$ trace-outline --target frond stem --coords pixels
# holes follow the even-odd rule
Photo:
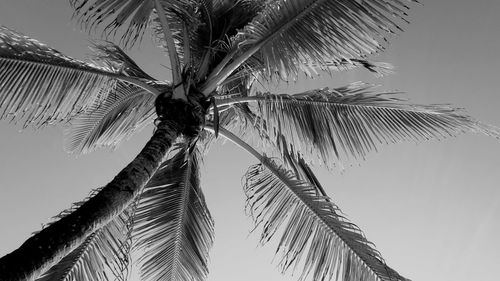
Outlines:
[[[192,166],[191,155],[188,151],[186,155],[187,163],[187,167],[183,178],[184,182],[181,206],[180,210],[177,211],[180,213],[180,217],[176,224],[175,241],[174,243],[175,247],[173,255],[174,257],[172,260],[174,261],[173,268],[171,271],[171,280],[176,280],[175,274],[179,265],[180,256],[182,251],[183,246],[181,242],[184,236],[183,232],[187,214],[188,210],[187,206],[191,188],[190,188],[189,184],[191,173]]]
[[[183,25],[183,37],[184,45],[183,43],[184,55],[184,67],[186,68],[191,66],[191,55],[190,44],[190,40],[188,32],[186,25]]]
[[[216,68],[207,81],[203,86],[201,90],[203,94],[207,95],[212,92],[223,82],[239,67],[249,58],[259,50],[266,42],[261,43],[256,45],[251,48],[245,52],[230,64],[227,67],[223,68],[229,61],[233,57],[235,53],[234,51],[227,56]],[[215,70],[222,69],[219,71]]]
[[[156,96],[158,96],[162,93],[161,92],[152,86],[146,83],[134,78],[122,76],[117,76],[116,78],[119,80],[129,83],[141,88],[150,93]]]
[[[225,106],[229,106],[235,104],[245,103],[258,101],[266,99],[264,98],[266,97],[254,96],[247,96],[245,97],[228,98],[217,100],[216,101],[216,105],[219,107]]]
[[[172,69],[173,85],[179,84],[182,80],[181,76],[180,61],[178,55],[176,51],[174,40],[165,15],[163,7],[159,0],[154,0],[155,6],[161,25],[164,35],[167,47],[169,58]]]
[[[100,75],[111,77],[137,86],[157,96],[161,93],[158,90],[146,83],[137,79],[127,76],[125,76],[115,73],[99,69],[87,69],[83,67],[77,70],[84,71],[90,73],[94,73]],[[16,58],[2,57],[1,56],[0,60],[5,61],[9,61],[16,62],[20,61],[34,65],[40,65],[44,66],[48,64],[40,62],[29,60],[21,60]],[[74,70],[75,68],[69,66],[61,65],[50,65],[50,67],[66,70]]]
[[[251,146],[233,133],[222,127],[219,127],[219,134],[235,144],[248,152],[258,159],[260,162],[264,163],[267,158],[256,150]],[[215,132],[214,128],[212,124],[207,124],[204,129],[213,133]]]

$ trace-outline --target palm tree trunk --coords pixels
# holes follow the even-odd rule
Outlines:
[[[33,280],[79,245],[90,234],[104,225],[121,212],[131,203],[158,168],[172,144],[179,135],[185,131],[187,118],[175,117],[173,121],[164,117],[158,125],[152,137],[134,160],[130,163],[109,183],[97,194],[72,213],[52,224],[27,240],[17,249],[0,259],[0,280],[4,281]],[[173,116],[172,111],[179,114],[181,110],[171,110],[169,117]],[[184,105],[184,109],[188,108]]]

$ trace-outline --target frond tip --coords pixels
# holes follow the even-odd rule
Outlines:
[[[301,264],[303,268],[300,280],[305,280],[312,272],[313,280],[335,280],[352,281],[404,281],[408,280],[386,265],[379,253],[365,237],[359,228],[340,215],[340,210],[325,196],[320,195],[313,183],[304,180],[300,180],[291,172],[286,170],[270,159],[265,159],[262,163],[249,168],[245,176],[244,189],[247,195],[247,206],[258,225],[263,223],[263,232],[260,239],[263,244],[270,240],[280,229],[281,237],[277,253],[281,259],[280,266],[283,271]]]

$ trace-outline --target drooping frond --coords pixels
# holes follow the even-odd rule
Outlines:
[[[250,167],[245,176],[244,189],[248,198],[247,205],[256,223],[262,226],[261,242],[265,243],[278,233],[282,233],[277,254],[280,261],[280,266],[283,271],[298,266],[304,267],[299,279],[303,280],[312,274],[312,280],[339,280],[348,281],[407,280],[385,264],[379,253],[365,237],[358,227],[351,223],[340,214],[340,210],[326,197],[318,194],[317,190],[312,183],[305,180],[298,180],[292,172],[286,170],[270,159],[265,159],[263,163]]]
[[[208,272],[207,266],[208,252],[213,242],[213,221],[205,203],[204,197],[199,186],[197,151],[189,152],[186,147],[181,147],[171,159],[165,161],[146,186],[138,207],[135,218],[134,238],[137,242],[137,250],[141,253],[142,257],[139,261],[141,268],[141,274],[142,280],[204,280]]]
[[[104,281],[115,280],[119,280],[126,281],[130,270],[131,230],[132,232],[131,221],[136,204],[134,202],[118,216],[104,226],[87,237],[83,243],[38,278],[37,281],[89,281],[100,280]],[[72,212],[72,208],[61,213],[58,217],[62,217]],[[75,208],[79,206],[82,203],[76,203]]]
[[[105,100],[91,105],[86,111],[78,115],[68,122],[65,128],[65,150],[72,153],[87,153],[101,147],[115,147],[122,141],[127,139],[153,121],[156,116],[154,106],[155,96],[141,88],[124,82],[119,82],[114,90],[107,96]],[[153,86],[161,92],[166,91],[171,85],[156,84]]]
[[[373,0],[361,1],[349,0],[345,1],[335,0],[277,0],[267,2],[265,7],[232,41],[230,56],[225,62],[227,65],[223,71],[214,73],[206,88],[211,89],[214,84],[218,84],[249,58],[253,56],[263,63],[268,74],[279,73],[285,76],[297,74],[301,67],[301,63],[316,63],[324,66],[332,62],[337,63],[344,59],[360,59],[367,55],[382,50],[387,36],[400,30],[399,23],[406,21],[406,12],[410,7],[405,4],[418,1],[412,0]],[[233,61],[229,63],[232,57]]]
[[[73,59],[63,55],[57,51],[33,39],[4,27],[0,27],[0,119],[7,119],[17,122],[22,122],[24,126],[31,125],[37,127],[66,119],[77,113],[85,110],[88,105],[103,100],[115,85],[119,75],[108,69],[96,66]]]
[[[255,101],[259,104],[254,108],[260,117],[258,121],[261,130],[265,130],[275,144],[282,145],[282,136],[291,150],[301,154],[309,161],[319,160],[330,167],[348,160],[364,158],[368,152],[375,150],[382,144],[396,143],[403,141],[421,141],[431,139],[442,139],[465,132],[478,132],[497,137],[500,136],[498,129],[481,123],[456,109],[440,105],[411,105],[403,103],[398,99],[390,97],[391,93],[373,94],[373,86],[361,83],[355,83],[348,86],[334,89],[318,89],[294,95],[282,95],[262,94],[240,99],[248,101]]]

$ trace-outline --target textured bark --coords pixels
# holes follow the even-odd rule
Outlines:
[[[109,183],[97,194],[71,214],[52,224],[27,240],[16,250],[0,259],[0,280],[4,281],[25,280],[32,280],[49,268],[53,263],[57,262],[81,243],[87,236],[107,223],[115,216],[121,213],[138,194],[141,189],[155,172],[161,163],[172,143],[183,130],[183,126],[167,121],[159,123],[153,136],[134,160],[129,164]]]
[[[165,98],[162,112],[157,112],[160,121],[155,132],[150,140],[136,158],[96,195],[69,215],[52,224],[27,240],[16,250],[0,259],[0,281],[6,281],[33,280],[83,242],[87,236],[104,225],[121,212],[128,206],[158,168],[172,144],[181,133],[189,137],[194,137],[200,130],[203,120],[203,110],[199,111],[200,105],[182,101]]]

